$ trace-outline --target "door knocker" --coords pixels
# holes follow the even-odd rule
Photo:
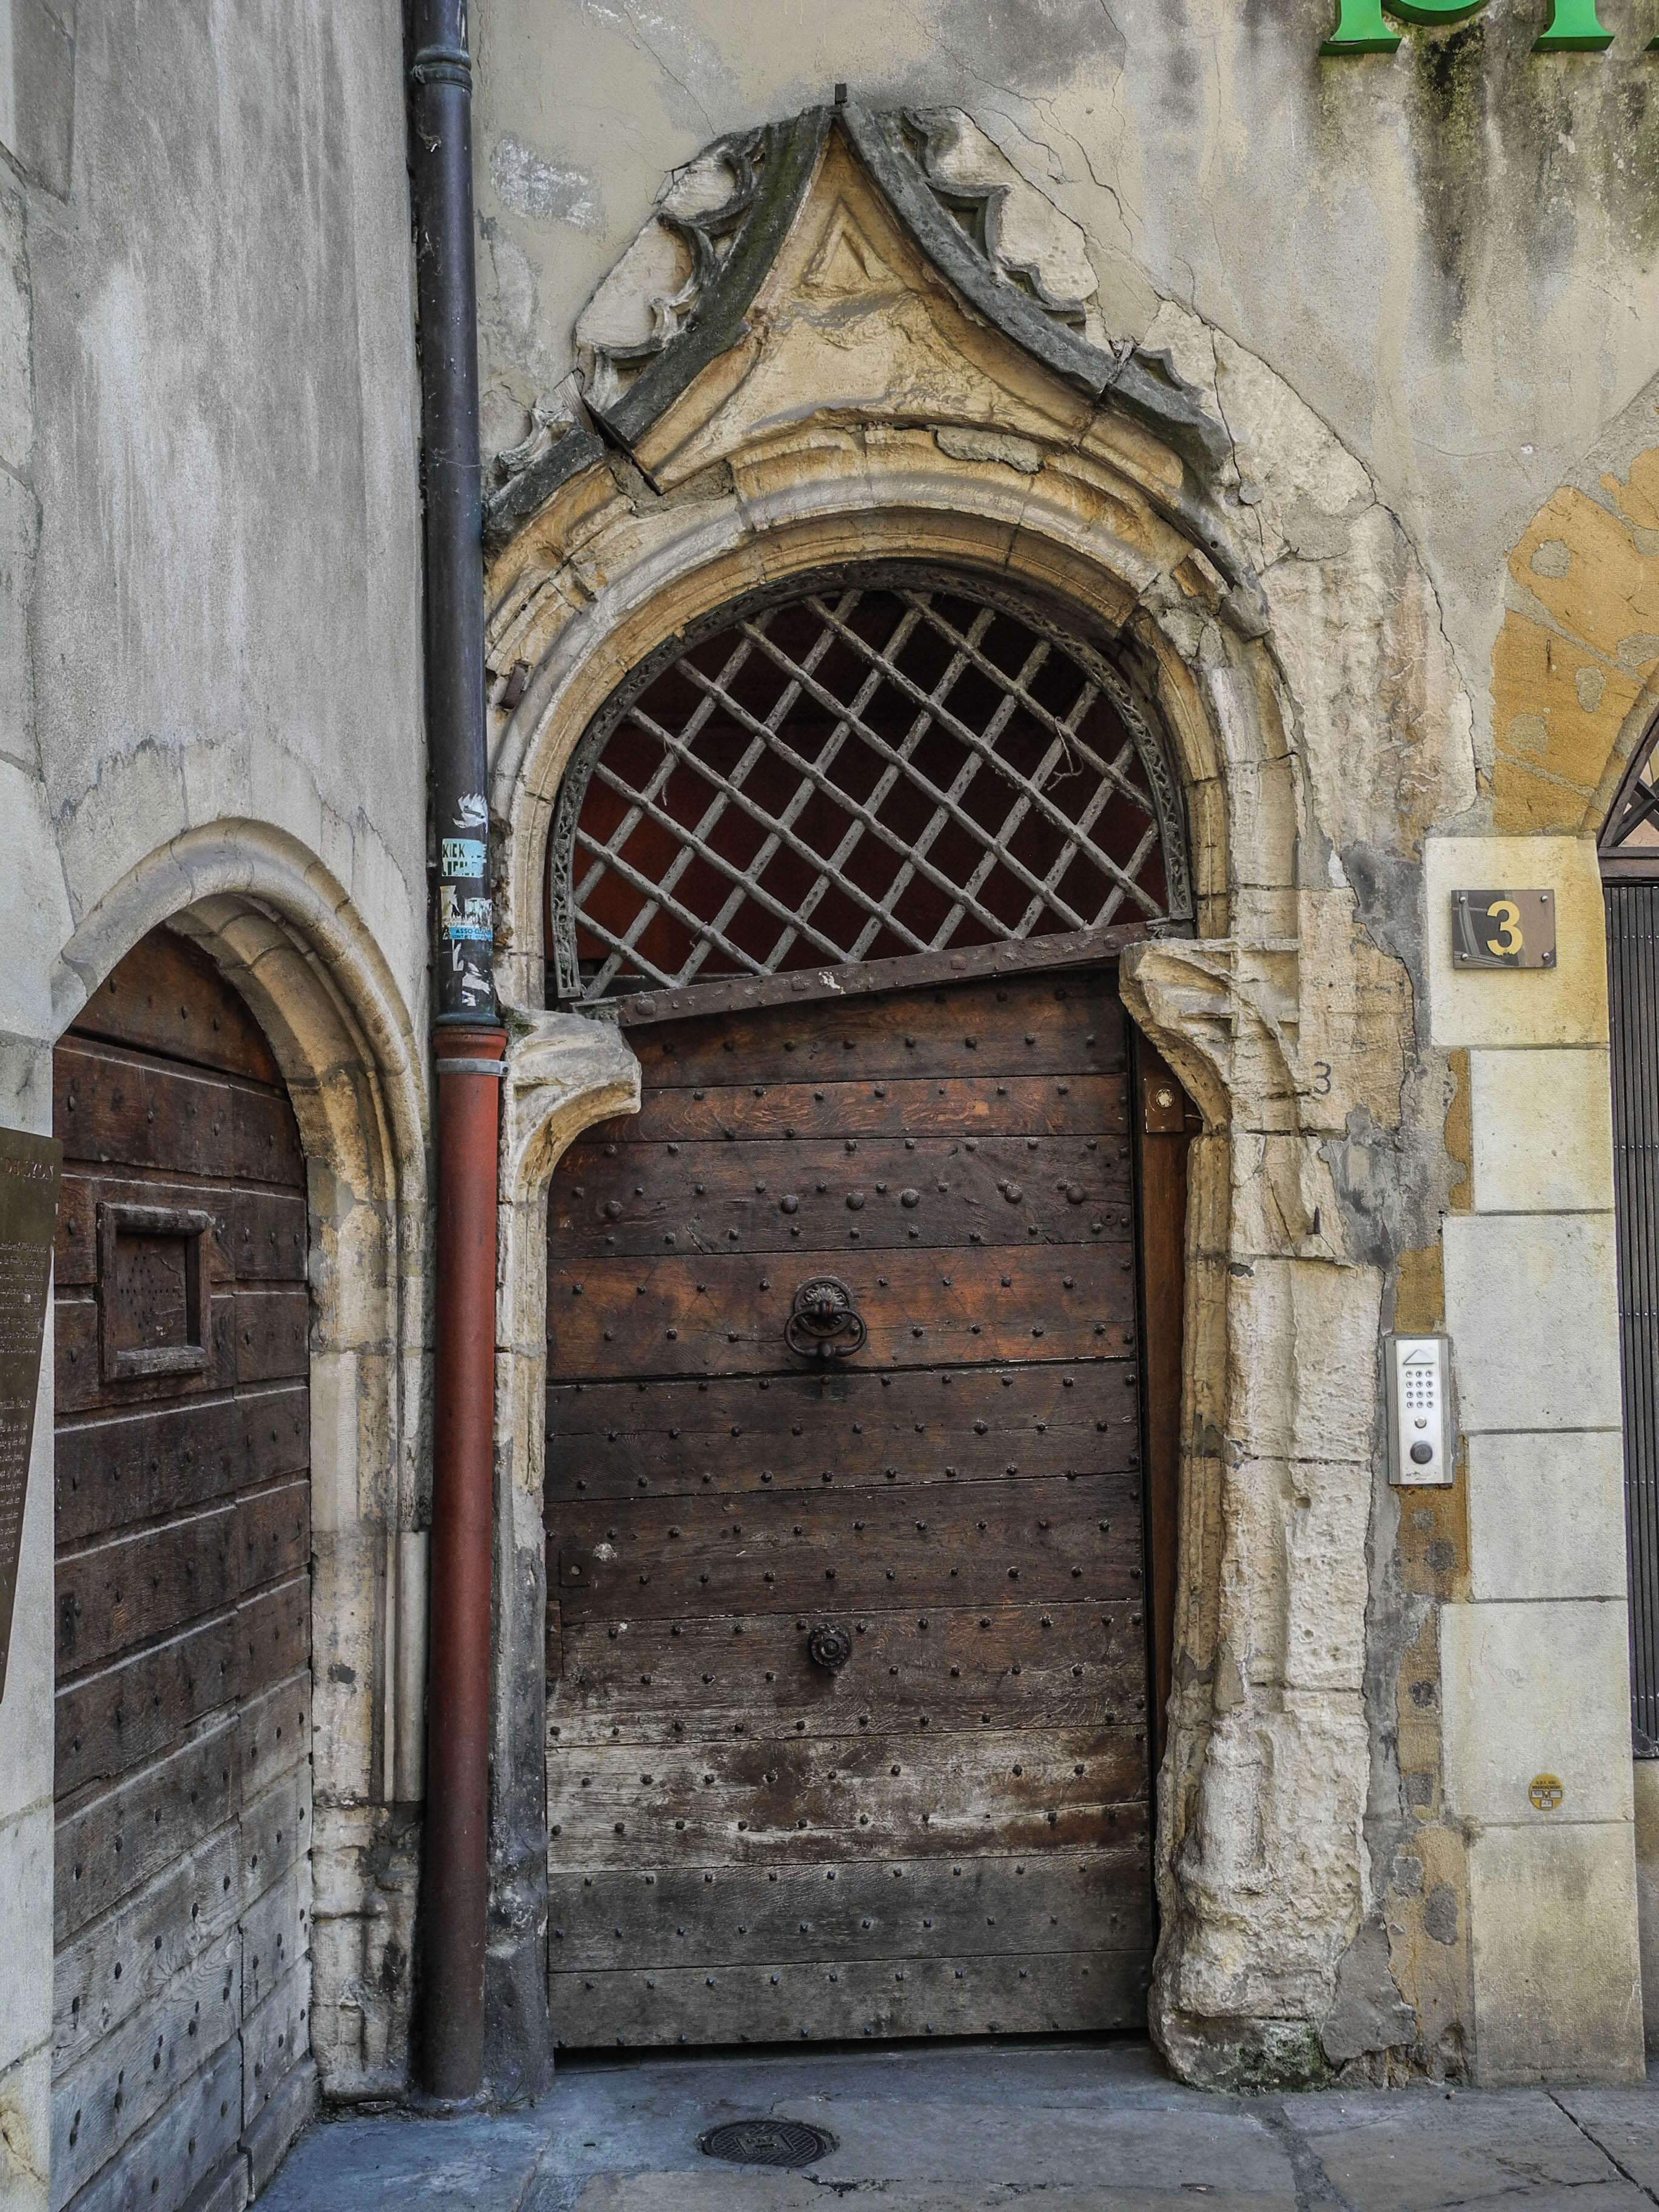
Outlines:
[[[788,1349],[800,1357],[825,1360],[850,1357],[863,1346],[867,1333],[864,1320],[855,1309],[852,1291],[838,1279],[823,1276],[809,1279],[796,1290],[784,1331]]]

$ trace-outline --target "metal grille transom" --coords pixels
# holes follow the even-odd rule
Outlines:
[[[1178,789],[1152,726],[1121,673],[1072,625],[991,580],[916,567],[836,572],[729,605],[632,672],[585,734],[563,785],[550,854],[550,945],[559,998],[591,1002],[641,989],[938,951],[1131,921],[1176,927],[1190,919],[1191,900]]]

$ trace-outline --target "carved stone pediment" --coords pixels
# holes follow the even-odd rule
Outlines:
[[[574,478],[602,461],[606,443],[627,454],[657,492],[672,493],[764,432],[774,441],[812,422],[902,426],[919,420],[1004,442],[1006,465],[1030,473],[1045,453],[1079,452],[1117,470],[1214,565],[1237,625],[1253,636],[1265,629],[1265,606],[1249,561],[1211,492],[1231,462],[1226,428],[1166,353],[1113,338],[1104,327],[1081,231],[959,110],[876,112],[848,103],[721,137],[668,180],[648,221],[585,309],[575,332],[586,419],[539,439],[488,502],[486,548],[495,554]]]

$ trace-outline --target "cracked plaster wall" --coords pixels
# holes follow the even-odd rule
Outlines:
[[[307,1146],[311,1208],[316,1853],[313,2043],[337,2094],[394,2094],[405,2081],[415,1862],[391,1684],[399,1525],[424,1516],[427,955],[416,382],[398,7],[391,0],[356,6],[0,0],[0,799],[9,823],[0,989],[0,1120],[49,1130],[52,1041],[139,934],[173,920],[204,942],[253,1004],[287,1076]],[[47,1340],[9,1685],[0,1713],[0,1904],[28,1960],[0,1996],[0,2202],[46,2203],[52,2008],[52,1346]]]

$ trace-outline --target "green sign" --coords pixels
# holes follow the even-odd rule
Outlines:
[[[1490,0],[1339,0],[1338,20],[1334,32],[1320,50],[1322,54],[1340,56],[1391,52],[1401,44],[1401,34],[1389,27],[1384,14],[1409,23],[1428,26],[1449,25],[1480,14]],[[1612,44],[1612,34],[1604,29],[1598,17],[1598,0],[1552,0],[1550,20],[1534,44],[1534,52],[1601,52]]]

